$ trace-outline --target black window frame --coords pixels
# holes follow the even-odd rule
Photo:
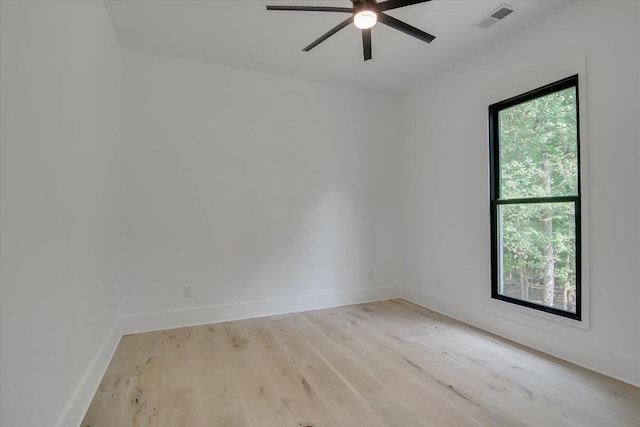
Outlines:
[[[490,171],[491,249],[491,279],[492,283],[491,298],[580,321],[582,320],[582,267],[581,184],[580,134],[581,134],[579,93],[579,75],[576,74],[489,106],[489,137]],[[500,205],[517,204],[551,203],[552,202],[574,202],[575,227],[576,305],[575,313],[507,296],[499,293],[500,267],[499,229],[498,222],[498,209]],[[559,196],[504,199],[500,199],[500,168],[499,113],[503,110],[569,88],[575,88],[577,139],[577,194],[573,196]]]

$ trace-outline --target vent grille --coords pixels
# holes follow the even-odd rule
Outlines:
[[[509,15],[514,12],[514,8],[505,4],[503,4],[497,9],[481,20],[477,25],[483,28],[488,28],[503,19]]]

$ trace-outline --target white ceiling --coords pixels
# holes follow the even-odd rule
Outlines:
[[[343,13],[266,11],[266,4],[293,5],[323,5],[351,7],[351,0],[107,0],[106,5],[122,48],[265,72],[389,93],[401,93],[420,83],[426,78],[500,41],[564,8],[572,0],[436,0],[386,12],[437,37],[430,45],[381,24],[372,29],[373,60],[363,62],[362,40],[358,30],[352,25],[339,32],[309,52],[300,50],[349,16]],[[515,8],[515,12],[488,30],[474,25],[505,2]]]

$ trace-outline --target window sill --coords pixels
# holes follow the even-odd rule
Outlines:
[[[506,301],[490,298],[490,302],[489,306],[496,309],[491,311],[491,314],[512,321],[520,323],[548,332],[554,333],[553,326],[559,324],[588,331],[590,329],[589,314],[585,303],[583,304],[582,311],[582,319],[580,321],[550,313],[514,304]],[[543,322],[533,322],[527,321],[533,318],[539,319]]]

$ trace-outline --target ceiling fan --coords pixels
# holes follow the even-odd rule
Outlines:
[[[375,0],[351,0],[354,7],[295,6],[266,5],[267,10],[294,11],[329,12],[348,13],[352,15],[348,18],[307,46],[302,50],[307,52],[353,22],[357,28],[362,30],[364,56],[364,62],[372,58],[371,35],[371,28],[378,22],[429,43],[434,40],[434,36],[382,12],[415,4],[427,2],[432,0],[389,0],[379,3]]]

